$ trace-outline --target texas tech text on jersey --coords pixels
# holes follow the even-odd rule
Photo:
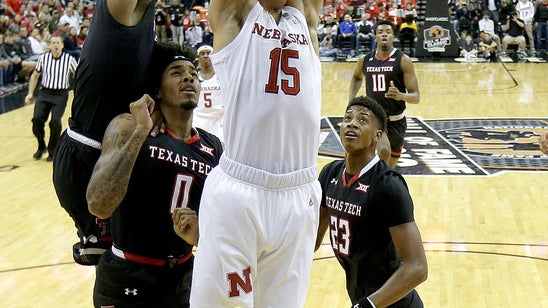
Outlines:
[[[326,196],[326,206],[332,209],[349,214],[360,217],[361,215],[362,206],[339,200]]]
[[[208,175],[213,167],[206,163],[190,158],[185,155],[180,154],[168,149],[161,148],[156,146],[149,146],[150,157],[169,162],[184,167],[186,167],[192,170],[201,174]],[[206,153],[211,154],[212,151],[201,150]],[[211,150],[210,148],[204,147],[202,144],[202,147]]]

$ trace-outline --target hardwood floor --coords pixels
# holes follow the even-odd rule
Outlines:
[[[415,204],[415,216],[423,238],[429,265],[429,278],[417,289],[427,307],[548,307],[548,170],[547,157],[528,148],[528,160],[542,164],[534,168],[489,169],[488,174],[475,176],[459,175],[405,175]],[[91,307],[95,268],[79,266],[73,262],[70,250],[77,236],[72,221],[59,205],[51,181],[52,165],[44,160],[36,161],[31,157],[37,146],[31,130],[32,105],[0,115],[0,242],[0,307]],[[548,130],[548,67],[544,64],[493,63],[489,64],[451,63],[414,63],[421,91],[421,102],[417,105],[408,105],[407,116],[421,118],[430,126],[430,119],[537,118],[541,124],[534,131]],[[326,236],[322,249],[316,253],[306,307],[350,307],[342,270],[333,256]],[[349,82],[355,63],[323,63],[323,99],[322,114],[326,116],[342,116],[348,97]],[[321,157],[318,160],[320,167],[332,159]],[[465,148],[457,148],[466,155],[473,153]]]

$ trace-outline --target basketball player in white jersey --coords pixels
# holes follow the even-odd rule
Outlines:
[[[221,88],[216,74],[210,59],[210,55],[213,50],[212,46],[204,45],[197,49],[198,59],[198,65],[200,70],[201,90],[198,106],[194,109],[193,122],[194,127],[199,127],[215,135],[224,143],[223,136],[222,120],[224,111],[221,92]]]
[[[303,307],[308,289],[318,222],[321,189],[316,179],[321,107],[321,67],[318,55],[317,27],[322,0],[212,0],[209,8],[208,19],[215,34],[214,51],[211,58],[222,89],[225,112],[223,121],[225,149],[218,166],[208,175],[202,196],[199,217],[200,236],[195,260],[191,293],[191,307]]]

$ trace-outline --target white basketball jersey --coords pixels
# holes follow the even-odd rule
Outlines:
[[[257,2],[236,38],[226,47],[210,56],[222,88],[225,113],[223,122],[225,145],[224,154],[234,161],[275,174],[282,174],[316,166],[319,140],[321,105],[321,64],[312,44],[304,15],[295,8],[287,6],[283,8],[281,19],[277,25],[272,16]]]
[[[206,118],[212,118],[217,119],[223,117],[223,104],[221,94],[221,88],[218,80],[217,75],[213,75],[213,77],[209,79],[201,81],[201,89],[199,101],[197,108],[194,111],[194,116]]]

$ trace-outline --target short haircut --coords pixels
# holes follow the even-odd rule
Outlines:
[[[156,95],[160,87],[161,79],[165,69],[173,62],[179,60],[185,60],[191,62],[196,68],[196,52],[191,47],[184,45],[182,48],[179,44],[171,42],[156,42],[153,49],[147,75],[147,93],[153,97]]]
[[[370,110],[375,116],[377,120],[377,125],[380,130],[384,132],[386,130],[387,122],[387,117],[386,113],[381,105],[374,99],[370,97],[364,96],[359,96],[352,99],[347,105],[346,110],[353,106],[362,106]]]
[[[385,19],[381,20],[381,21],[377,23],[377,27],[381,26],[382,25],[389,25],[392,29],[394,33],[395,31],[394,25],[390,20],[386,19]]]

